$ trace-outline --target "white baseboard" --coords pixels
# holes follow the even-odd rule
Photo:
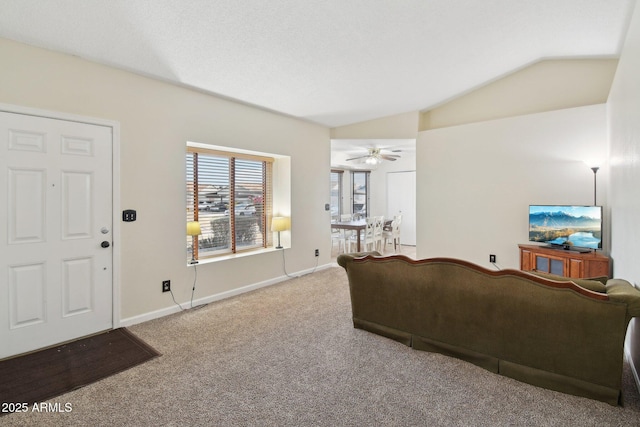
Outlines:
[[[202,305],[221,300],[272,285],[294,278],[336,266],[336,264],[331,263],[321,266],[319,266],[294,273],[278,277],[261,282],[201,298],[193,301],[193,308]],[[174,304],[175,305],[158,310],[123,319],[117,324],[121,327],[125,327],[130,326],[148,321],[166,316],[182,311],[182,308]],[[190,307],[191,301],[181,302],[180,305]]]
[[[640,378],[637,367],[635,365],[633,359],[628,351],[625,351],[625,355],[627,362],[628,362],[633,375],[638,392],[640,393]]]
[[[628,326],[624,344],[624,352],[625,358],[629,365],[634,378],[637,390],[640,392],[640,366],[636,366],[632,354],[632,350],[634,347],[637,351],[638,346],[638,342],[634,342],[634,337],[637,341],[639,338],[640,319],[635,318],[630,321]],[[635,357],[638,361],[638,356],[636,353]]]

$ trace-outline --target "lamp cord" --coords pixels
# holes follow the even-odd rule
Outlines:
[[[283,270],[286,276],[290,278],[296,278],[301,277],[308,274],[311,274],[315,272],[318,266],[319,261],[319,257],[316,257],[316,264],[311,272],[304,274],[305,275],[296,276],[289,275],[286,270],[286,265],[284,253],[284,248],[280,251],[282,252],[282,256]]]
[[[197,264],[192,264],[194,268],[194,279],[190,303],[190,307],[189,308],[193,309],[193,302],[194,294],[196,286],[197,278]],[[188,310],[188,308],[184,308],[181,304],[177,302],[174,295],[172,290],[170,290],[171,295],[174,302],[182,311]],[[203,305],[196,307],[197,308],[201,308],[208,304],[203,304]]]
[[[196,286],[197,276],[197,264],[193,264],[194,270],[194,278],[192,290],[190,305],[191,308],[193,308],[193,299]]]
[[[193,309],[193,301],[197,280],[197,264],[192,264],[194,268],[194,278],[190,303],[190,308]],[[303,277],[301,276],[294,276],[287,273],[286,268],[286,262],[284,254],[284,249],[281,250],[282,254],[283,270],[287,277],[292,278]],[[174,295],[172,290],[170,290],[171,295],[174,302],[182,311],[188,310],[181,306],[182,305],[177,302]],[[318,266],[319,261],[319,257],[316,257],[316,264],[311,272],[305,274],[305,275],[314,273]],[[203,307],[200,306],[196,308]]]
[[[171,295],[174,302],[182,311],[183,311],[187,310],[181,306],[176,300],[172,290],[170,290]]]
[[[284,252],[284,249],[281,249],[282,257],[283,270],[286,276],[291,278],[298,277],[296,276],[292,276],[287,273],[286,268],[286,264]]]

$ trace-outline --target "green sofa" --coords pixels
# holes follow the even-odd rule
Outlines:
[[[599,400],[615,405],[621,404],[621,389],[624,343],[627,326],[631,318],[640,316],[640,291],[624,280],[612,279],[602,282],[585,280],[579,285],[567,279],[554,280],[518,270],[493,271],[457,259],[437,258],[416,261],[400,255],[382,257],[378,252],[340,255],[337,261],[346,271],[349,283],[354,327],[392,338],[416,349],[441,353],[468,361],[494,372],[541,387]]]

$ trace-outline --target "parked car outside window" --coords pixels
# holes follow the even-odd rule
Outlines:
[[[235,208],[235,215],[238,216],[245,216],[254,215],[256,212],[255,206],[250,204],[238,204]],[[225,215],[229,215],[229,209],[225,210]]]
[[[201,210],[210,210],[210,209],[213,204],[213,202],[209,201],[199,201],[198,204],[198,209]]]
[[[229,206],[225,203],[221,202],[203,201],[199,201],[199,210],[203,210],[215,212],[224,212],[228,207]]]

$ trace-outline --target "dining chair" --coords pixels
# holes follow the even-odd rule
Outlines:
[[[338,244],[338,252],[340,252],[340,247],[342,242],[343,247],[344,249],[344,242],[342,239],[343,234],[342,232],[343,230],[332,228],[331,231],[332,245],[332,249],[335,242],[336,243]],[[337,221],[336,220],[332,220],[332,223]]]
[[[375,247],[374,238],[375,218],[371,217],[365,218],[366,224],[365,229],[361,232],[360,236],[361,246],[360,250],[366,251],[371,250]],[[353,233],[348,240],[349,244],[349,252],[351,252],[351,245],[354,244],[355,245],[357,241],[357,234]]]
[[[373,243],[374,249],[383,252],[384,248],[383,247],[383,234],[384,220],[384,216],[375,216],[374,219],[375,223],[373,233]]]
[[[346,252],[350,251],[349,239],[353,234],[353,230],[338,229],[332,228],[332,248],[334,243],[338,243],[338,251],[339,253],[342,245],[342,251]],[[338,217],[340,222],[347,222],[352,220],[352,214],[342,214]]]
[[[397,252],[400,245],[400,227],[402,220],[402,215],[397,215],[391,223],[390,230],[383,231],[384,244],[385,249],[389,240],[392,240],[394,245],[394,252]]]

